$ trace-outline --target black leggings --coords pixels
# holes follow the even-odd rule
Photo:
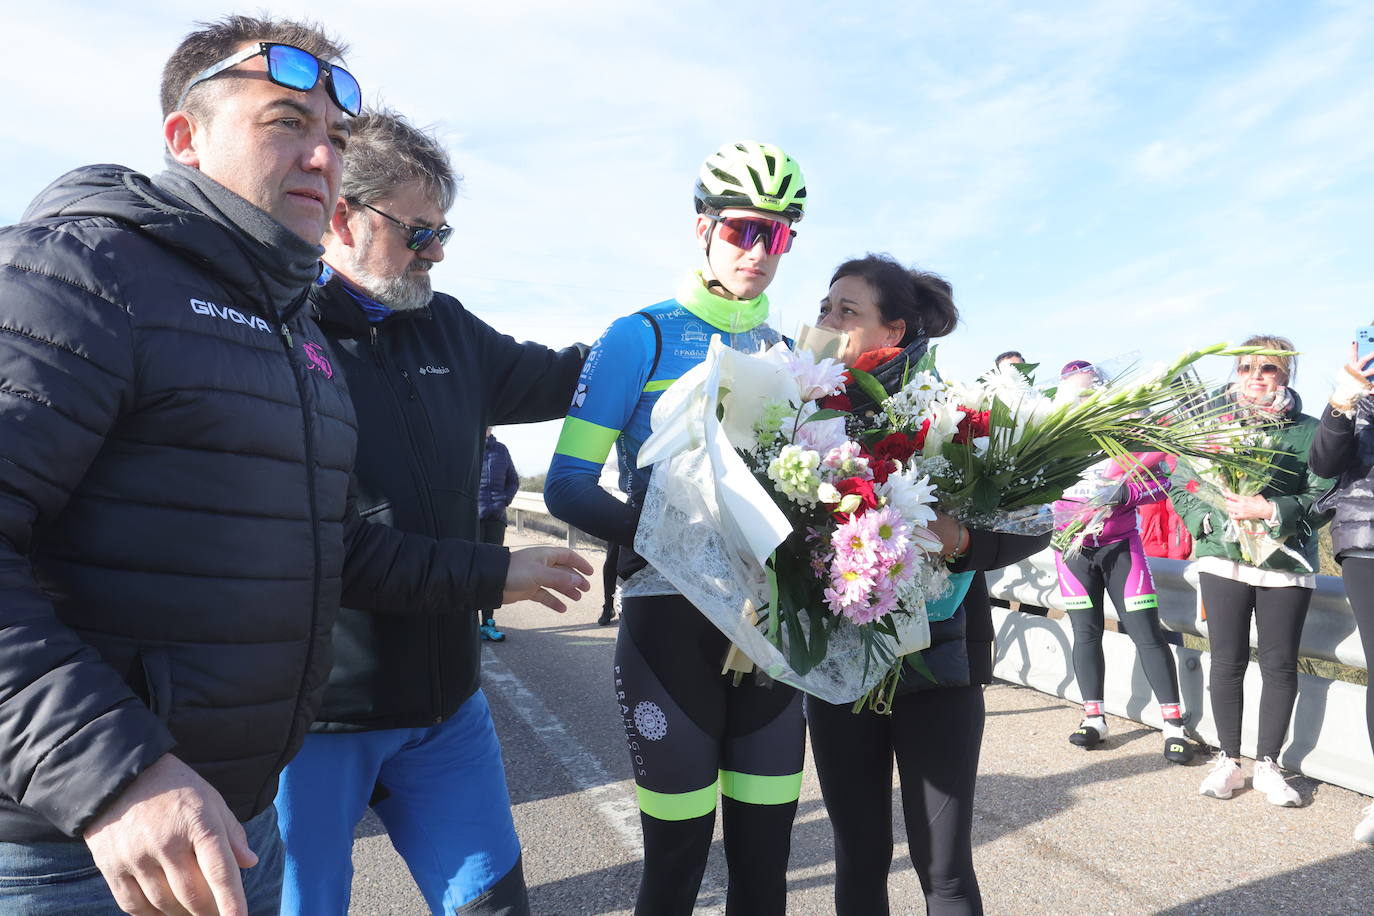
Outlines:
[[[635,910],[637,916],[691,915],[711,846],[719,784],[726,860],[729,876],[726,911],[731,916],[769,916],[786,912],[786,867],[803,766],[805,733],[799,692],[778,682],[759,687],[751,674],[735,687],[732,676],[720,674],[729,641],[698,611],[680,595],[648,598],[624,598],[615,657],[616,690],[623,716],[640,805],[645,850],[644,869]]]
[[[902,802],[912,862],[918,874],[930,916],[968,916],[982,913],[982,902],[973,865],[971,836],[975,783],[984,724],[984,700],[981,686],[936,688],[898,696],[890,717],[866,710],[854,715],[851,704],[833,705],[808,697],[806,707],[813,756],[829,817],[834,828],[836,855],[835,903],[837,916],[884,916],[889,913],[888,878],[893,851],[892,820],[892,768],[894,755],[901,778]]]
[[[1108,592],[1118,613],[1120,625],[1132,640],[1145,675],[1159,704],[1176,704],[1180,701],[1176,667],[1166,645],[1159,620],[1156,595],[1151,574],[1138,536],[1098,547],[1085,547],[1079,552],[1059,557],[1059,574],[1063,591],[1084,592],[1075,603],[1084,606],[1071,609],[1069,614],[1074,636],[1072,655],[1078,688],[1085,700],[1104,700],[1105,666],[1103,643],[1104,621],[1103,594]],[[1072,588],[1064,589],[1066,574],[1074,580]]]
[[[1303,625],[1313,590],[1300,587],[1258,587],[1204,572],[1200,576],[1201,595],[1206,614],[1211,660],[1209,691],[1221,749],[1232,759],[1240,756],[1243,678],[1250,659],[1250,622],[1253,611],[1258,636],[1258,655],[1262,682],[1256,759],[1277,758],[1289,727],[1297,691],[1296,664]]]
[[[1342,576],[1349,604],[1353,611],[1367,665],[1374,660],[1374,559],[1364,558],[1346,558],[1341,562]],[[1374,748],[1374,689],[1366,689],[1366,722],[1371,748]]]

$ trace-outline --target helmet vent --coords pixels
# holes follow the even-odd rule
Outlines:
[[[765,161],[770,174],[776,173],[777,169],[777,162],[774,156],[769,155],[765,157]]]
[[[748,170],[753,181],[754,187],[761,192],[765,186],[758,172],[752,166],[748,166]]]
[[[784,176],[775,196],[781,198],[785,198],[793,176],[789,174]]]
[[[713,168],[710,170],[715,177],[724,183],[740,187],[744,185],[733,175],[723,169]]]

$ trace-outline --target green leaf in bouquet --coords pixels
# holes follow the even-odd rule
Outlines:
[[[994,480],[983,477],[977,480],[973,487],[971,506],[973,512],[979,515],[996,511],[1001,500],[1001,491]]]
[[[919,674],[933,684],[938,684],[938,681],[924,659],[923,652],[916,652],[905,656],[906,662]]]
[[[889,395],[880,382],[870,373],[850,367],[847,371],[860,390],[877,404],[881,404]]]
[[[847,417],[846,413],[842,411],[831,409],[820,409],[803,420],[800,425],[805,425],[812,422]]]
[[[909,372],[903,377],[903,387],[908,380],[908,375],[926,371],[934,373],[938,376],[937,363],[937,352],[939,348],[939,344],[930,346],[923,355],[914,365],[908,364]]]
[[[817,581],[814,572],[793,550],[784,545],[774,556],[774,566],[778,584],[778,608],[786,638],[782,648],[790,666],[799,674],[805,674],[824,658],[827,640],[824,625],[825,608],[819,601],[820,589],[808,587]],[[803,627],[802,612],[807,610],[811,626]]]

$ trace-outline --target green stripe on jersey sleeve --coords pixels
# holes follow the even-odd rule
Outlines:
[[[556,453],[583,460],[599,465],[604,464],[616,440],[620,436],[620,431],[574,417],[569,416],[565,420],[555,451]]]

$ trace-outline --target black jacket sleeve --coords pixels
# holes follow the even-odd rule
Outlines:
[[[130,319],[114,291],[95,273],[97,258],[66,235],[18,226],[0,236],[0,554],[0,793],[38,812],[64,832],[75,837],[142,771],[173,747],[171,734],[98,653],[58,619],[55,608],[37,583],[29,558],[36,533],[56,518],[98,454],[117,417],[132,402],[135,376]],[[31,251],[46,250],[45,265],[71,262],[62,276],[28,263]]]
[[[999,569],[1025,559],[1047,547],[1050,539],[1050,534],[1027,536],[980,530],[969,528],[970,541],[967,553],[949,566],[952,572],[962,572],[972,570],[983,572]]]
[[[564,417],[571,403],[589,347],[579,343],[557,351],[533,342],[520,343],[481,322],[476,322],[482,337],[479,350],[484,364],[483,378],[487,381],[487,425],[496,425],[545,421]]]
[[[500,607],[511,554],[506,548],[452,538],[436,539],[363,520],[357,512],[351,480],[344,522],[345,551],[342,605],[360,610],[406,616],[451,613],[477,607]]]
[[[1311,471],[1322,478],[1337,478],[1350,467],[1355,457],[1355,422],[1329,407],[1324,407],[1308,455],[1308,465]]]

